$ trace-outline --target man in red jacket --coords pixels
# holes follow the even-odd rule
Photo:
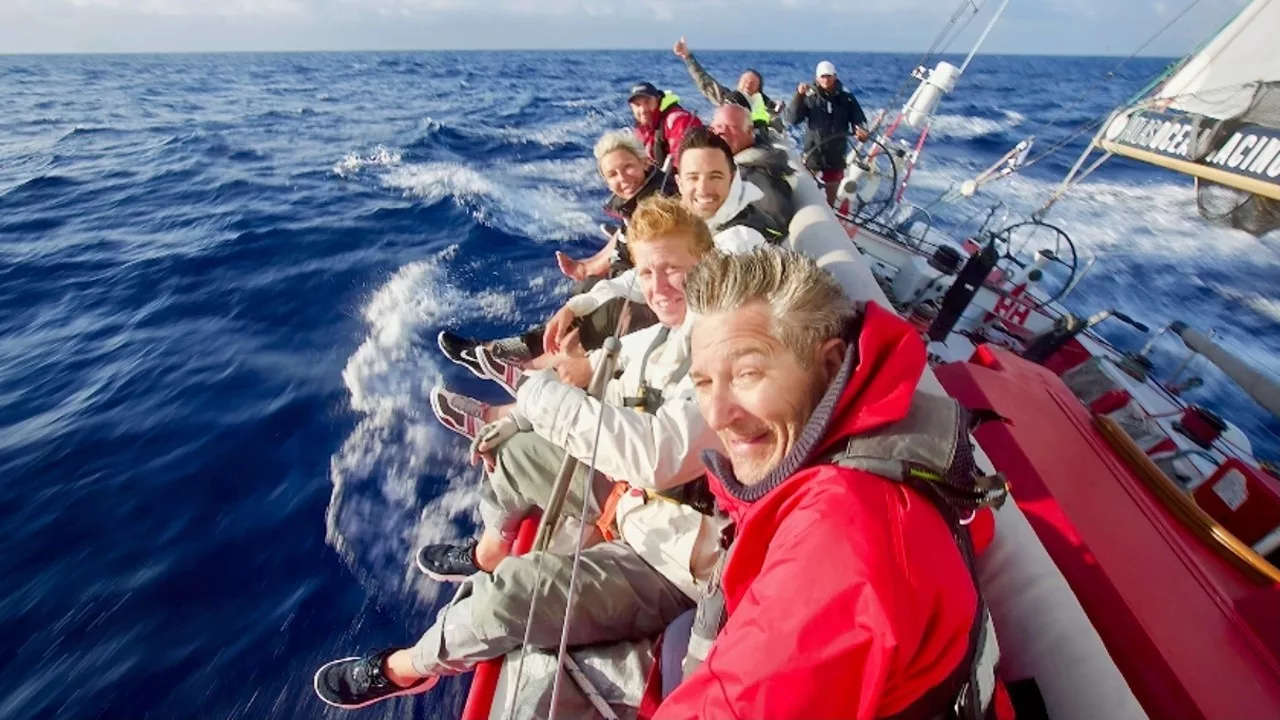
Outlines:
[[[651,83],[645,82],[633,86],[629,95],[629,103],[635,122],[635,132],[645,146],[650,158],[661,168],[669,155],[673,155],[673,167],[678,167],[678,152],[686,132],[690,129],[704,126],[699,119],[679,105],[679,97],[669,91],[664,93]]]
[[[656,718],[754,718],[815,720],[825,718],[948,717],[960,696],[981,715],[994,682],[993,667],[980,670],[976,655],[989,660],[995,643],[983,616],[972,576],[943,511],[910,484],[832,462],[856,437],[886,435],[936,401],[912,398],[925,365],[925,349],[917,333],[896,315],[870,303],[860,313],[830,276],[805,257],[772,247],[744,254],[708,257],[687,276],[687,301],[697,316],[692,332],[692,377],[701,413],[721,438],[727,454],[706,453],[713,491],[736,530],[719,575],[725,619],[705,659],[661,705]],[[954,419],[948,434],[958,436]]]

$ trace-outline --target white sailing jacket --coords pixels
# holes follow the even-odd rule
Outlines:
[[[517,411],[530,421],[534,432],[587,464],[595,453],[596,469],[615,480],[626,481],[633,487],[618,501],[616,521],[621,535],[647,562],[693,599],[698,597],[714,563],[720,528],[715,521],[690,507],[657,497],[650,491],[668,489],[696,479],[706,471],[701,462],[702,450],[723,448],[700,414],[687,373],[674,376],[689,356],[689,331],[693,317],[691,312],[648,357],[644,381],[662,392],[663,404],[649,413],[622,406],[625,398],[639,396],[641,360],[664,326],[654,326],[623,337],[619,363],[623,374],[608,385],[603,403],[590,397],[582,390],[563,383],[550,371],[531,375],[518,390]],[[601,426],[598,449],[594,448],[597,423]]]

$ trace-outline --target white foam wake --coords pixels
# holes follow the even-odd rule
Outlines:
[[[402,157],[402,153],[379,144],[367,153],[350,152],[334,165],[333,172],[340,177],[349,178],[369,167],[388,167],[400,164]]]
[[[403,266],[372,296],[361,312],[370,332],[342,371],[352,407],[364,416],[331,460],[330,477],[334,487],[327,518],[327,539],[363,580],[377,587],[381,578],[398,575],[426,601],[433,601],[440,586],[421,581],[412,564],[412,553],[422,543],[457,539],[466,524],[474,523],[474,489],[481,476],[467,466],[465,443],[434,421],[426,394],[443,377],[433,334],[438,326],[460,324],[480,317],[515,320],[516,296],[492,291],[466,292],[452,282],[447,268],[458,251],[455,245],[438,255]],[[446,477],[447,488],[418,511],[418,484],[423,477]]]
[[[974,139],[988,135],[1001,133],[1019,126],[1025,121],[1025,116],[1017,112],[1003,110],[1003,118],[997,119],[958,115],[941,114],[935,117],[930,129],[930,135],[940,139]]]
[[[513,167],[490,167],[482,171],[460,163],[444,162],[413,163],[391,168],[383,179],[384,186],[397,189],[430,203],[450,198],[472,213],[477,221],[516,235],[521,235],[544,241],[566,240],[592,233],[594,224],[586,202],[577,194],[590,186],[584,181],[583,165],[579,161],[530,163],[531,168]],[[548,177],[572,181],[559,186],[547,182]],[[549,168],[563,165],[562,170]]]

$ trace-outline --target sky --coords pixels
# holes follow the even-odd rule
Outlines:
[[[163,52],[354,50],[578,49],[661,49],[686,34],[693,49],[919,52],[927,48],[959,4],[957,0],[543,0],[63,0],[0,0],[0,53]],[[984,47],[984,52],[1022,54],[1129,55],[1192,2],[1194,9],[1143,51],[1142,55],[1177,56],[1185,54],[1230,18],[1246,0],[1014,0]],[[960,49],[982,29],[981,14],[952,49]],[[974,0],[989,15],[999,0]]]

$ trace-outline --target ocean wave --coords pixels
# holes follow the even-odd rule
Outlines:
[[[505,169],[494,168],[485,172],[455,162],[430,162],[407,164],[390,168],[382,180],[384,185],[431,203],[450,197],[471,212],[477,221],[513,234],[527,236],[537,240],[566,240],[592,233],[594,228],[592,216],[585,210],[572,191],[540,184],[531,185],[531,179]]]
[[[351,152],[346,155],[332,167],[332,172],[342,178],[350,178],[368,167],[392,167],[400,164],[402,159],[402,152],[380,144],[365,153]]]
[[[409,537],[439,541],[456,538],[463,530],[455,525],[476,503],[468,488],[474,486],[477,472],[464,469],[465,448],[459,439],[433,419],[427,396],[430,389],[444,380],[433,333],[441,326],[454,326],[479,318],[516,320],[516,298],[511,292],[465,290],[451,279],[450,264],[459,251],[456,245],[432,257],[403,266],[373,295],[361,311],[369,334],[348,361],[341,377],[349,393],[351,408],[364,416],[330,461],[330,477],[334,487],[328,514],[328,541],[357,571],[380,582],[393,575],[410,581],[415,575],[391,570],[410,566],[416,544],[408,542]],[[449,485],[419,512],[418,488],[422,477],[445,475]],[[437,584],[420,584],[424,600],[432,600]]]
[[[933,137],[961,140],[971,140],[987,136],[1002,134],[1022,125],[1026,118],[1021,113],[1005,110],[1002,119],[942,114],[935,117],[930,127],[930,133]]]

